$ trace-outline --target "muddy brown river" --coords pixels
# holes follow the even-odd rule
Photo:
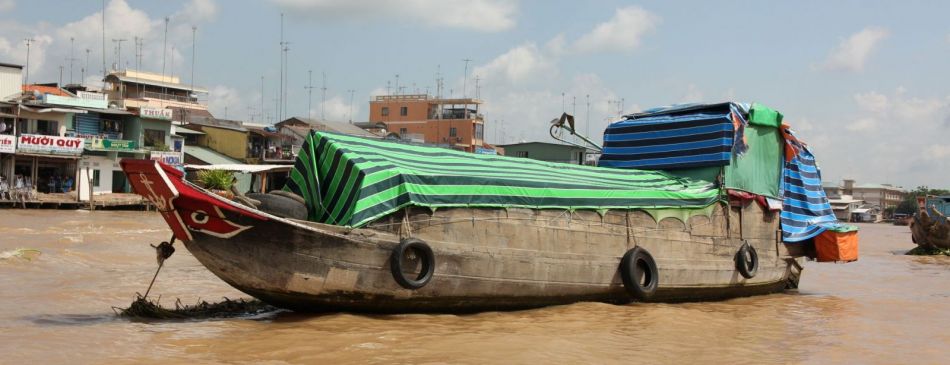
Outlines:
[[[203,364],[207,363],[272,364],[475,364],[498,363],[656,364],[711,363],[852,364],[950,364],[950,257],[914,257],[901,254],[912,247],[908,228],[882,224],[861,224],[861,259],[851,264],[806,263],[799,292],[707,303],[618,305],[586,303],[514,312],[491,312],[468,315],[408,315],[302,314],[279,310],[248,318],[143,322],[116,318],[111,307],[128,306],[137,292],[144,292],[157,266],[154,251],[146,244],[168,239],[170,233],[157,213],[141,212],[0,210],[0,364]],[[246,297],[205,270],[180,244],[160,274],[150,296],[161,296],[162,305],[171,306],[178,297],[184,303]]]

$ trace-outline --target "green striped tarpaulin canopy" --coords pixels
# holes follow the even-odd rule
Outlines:
[[[605,168],[538,161],[525,158],[473,154],[464,152],[314,131],[308,137],[301,149],[285,189],[305,198],[311,221],[344,226],[360,227],[406,206],[437,207],[478,207],[589,210],[646,208],[702,208],[716,202],[721,194],[713,182],[674,177],[659,171]]]

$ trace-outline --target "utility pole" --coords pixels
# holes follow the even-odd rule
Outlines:
[[[480,95],[479,83],[480,79],[478,75],[476,75],[475,80],[475,89],[476,87],[475,94],[475,99],[479,99]]]
[[[586,104],[587,108],[586,119],[585,118],[586,137],[590,138],[590,96],[588,93],[586,96]]]
[[[264,107],[264,104],[265,78],[263,74],[261,77],[261,92],[260,96],[261,114],[262,120],[267,120]]]
[[[326,76],[325,72],[322,72],[322,89],[321,87],[322,92],[321,113],[321,120],[326,120],[325,113],[326,94],[327,90],[326,83]]]
[[[81,78],[80,82],[84,85],[85,77],[85,71],[88,69],[89,65],[89,61],[90,49],[86,48],[88,49],[85,49],[86,56],[85,63],[84,67],[81,70]]]
[[[74,83],[73,82],[73,66],[75,58],[74,57],[74,37],[70,37],[70,55],[69,59],[70,75],[70,84]]]
[[[61,88],[64,85],[62,84],[63,78],[63,73],[64,67],[61,63],[61,65],[59,65],[59,82],[56,86]]]
[[[119,70],[122,64],[121,55],[121,43],[128,40],[124,38],[120,38],[118,39],[112,39],[113,43],[117,43],[116,54],[116,61],[114,64],[113,69],[115,70]]]
[[[306,89],[308,93],[308,119],[312,119],[312,89],[314,88],[312,85],[312,70],[308,70],[308,85],[303,88]]]
[[[164,31],[163,45],[162,64],[162,79],[163,85],[166,81],[165,76],[166,56],[167,44],[167,40],[168,26],[170,18],[166,16],[164,19],[164,26],[165,24]],[[163,94],[167,93],[166,89],[163,86]]]
[[[463,98],[467,97],[467,73],[468,65],[471,60],[472,59],[461,59],[463,60],[465,64],[463,78]]]
[[[196,33],[197,27],[193,25],[192,27],[193,45],[192,54],[191,77],[191,94],[194,94],[195,77],[194,76],[195,71],[196,53]]]
[[[102,0],[101,4],[102,6],[101,15],[102,13],[101,22],[102,23],[101,30],[101,43],[102,61],[103,81],[102,87],[104,91],[106,86],[105,77],[108,74],[106,64],[106,53],[105,46],[106,48],[105,25],[105,0]],[[90,197],[92,196],[90,193]]]
[[[31,37],[25,39],[27,49],[26,66],[26,84],[29,85],[29,70],[30,56],[30,52],[31,44],[36,40]]]
[[[349,117],[349,122],[352,123],[353,121],[353,111],[354,95],[355,91],[356,90],[350,89],[346,91],[350,94]]]
[[[400,94],[399,93],[400,88],[399,87],[399,74],[395,74],[395,85],[394,87],[396,95]]]

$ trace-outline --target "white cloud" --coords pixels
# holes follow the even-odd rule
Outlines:
[[[926,185],[938,187],[948,187],[950,164],[950,148],[945,139],[950,133],[950,95],[919,95],[904,87],[898,87],[890,92],[869,91],[853,94],[855,115],[837,120],[823,120],[809,136],[803,136],[812,146],[825,172],[832,176],[851,176],[866,182],[884,183],[889,182],[909,186]],[[799,122],[790,121],[793,127],[801,126]]]
[[[869,132],[875,130],[878,124],[876,120],[871,118],[861,118],[847,125],[846,129],[853,132]]]
[[[704,95],[702,91],[694,84],[689,84],[686,91],[685,95],[682,97],[681,102],[686,103],[693,103],[702,102],[704,99]]]
[[[889,35],[889,31],[884,28],[872,27],[868,27],[852,35],[847,39],[842,41],[835,49],[830,52],[822,67],[827,70],[838,70],[855,72],[859,72],[863,71],[868,58],[879,43]]]
[[[575,43],[575,48],[579,51],[584,52],[607,51],[632,51],[640,45],[642,37],[654,30],[661,20],[658,16],[638,6],[631,6],[615,10],[614,17],[607,21],[598,25],[588,33],[580,37]]]
[[[16,5],[14,0],[0,0],[0,12],[5,12],[10,11],[14,9]]]
[[[518,83],[541,77],[550,77],[557,73],[553,59],[547,56],[533,43],[528,43],[516,47],[497,57],[485,65],[478,66],[473,69],[473,74],[486,79],[501,79],[511,83]]]
[[[306,17],[326,21],[350,20],[369,21],[384,19],[389,23],[395,20],[411,23],[419,23],[431,26],[467,29],[486,32],[495,32],[511,29],[516,24],[515,17],[518,5],[516,1],[490,0],[404,0],[400,1],[378,0],[271,0],[288,11],[290,16]]]
[[[950,157],[950,145],[944,144],[933,144],[926,148],[925,153],[933,158],[940,159],[944,159]]]
[[[30,48],[30,82],[59,82],[59,66],[63,67],[63,82],[79,82],[82,78],[82,69],[86,66],[88,49],[88,69],[85,73],[86,80],[96,80],[90,86],[98,86],[104,62],[109,69],[116,62],[116,43],[112,39],[125,39],[121,44],[121,68],[135,68],[135,37],[143,40],[141,69],[158,73],[162,70],[164,27],[164,18],[152,17],[143,10],[134,8],[125,0],[110,0],[105,7],[105,52],[103,52],[102,11],[86,15],[77,15],[78,20],[59,25],[41,22],[29,26],[8,21],[0,25],[0,58],[8,61],[26,65],[26,48],[22,40],[29,37],[35,39]],[[213,0],[191,0],[170,17],[166,58],[166,73],[185,74],[191,69],[184,63],[185,57],[181,50],[190,50],[193,24],[199,26],[215,17],[217,8]],[[70,55],[74,59],[70,71]]]
[[[219,85],[215,85],[209,89],[208,102],[209,111],[216,117],[230,119],[241,119],[246,113],[245,106],[254,104],[247,104],[251,101],[245,101],[242,96],[245,94],[236,89],[227,86]]]
[[[889,106],[888,98],[884,95],[871,91],[871,92],[855,94],[853,98],[861,109],[872,112],[878,113],[887,110]]]

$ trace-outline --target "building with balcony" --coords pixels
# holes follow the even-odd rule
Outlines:
[[[207,90],[181,83],[179,77],[134,70],[124,70],[110,72],[104,79],[106,85],[104,92],[109,98],[111,107],[125,108],[138,113],[145,113],[145,116],[155,116],[159,119],[180,122],[187,122],[190,117],[211,117],[203,97],[207,95]]]
[[[387,137],[401,139],[419,143],[435,144],[469,152],[475,152],[487,145],[484,140],[484,118],[479,112],[479,106],[483,101],[473,98],[443,99],[421,94],[411,95],[386,95],[378,96],[370,102],[369,123],[359,123],[361,127],[373,130],[385,131]]]

